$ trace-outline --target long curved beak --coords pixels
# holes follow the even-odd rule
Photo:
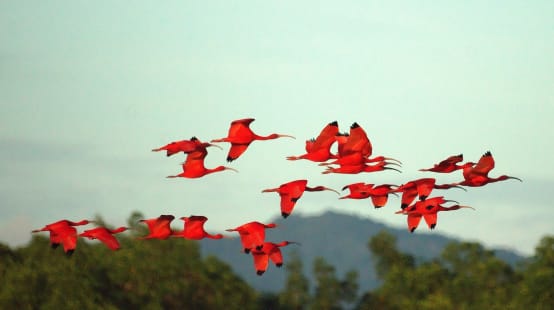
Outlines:
[[[513,177],[509,176],[508,179],[515,179],[520,181],[521,182],[523,181],[519,178],[515,177]]]
[[[221,150],[222,150],[224,149],[220,146],[216,144],[209,143],[208,146],[211,146],[219,148]]]
[[[225,167],[225,170],[230,170],[238,173],[239,171],[233,168],[229,167]]]
[[[396,159],[388,157],[384,157],[385,160],[391,160],[396,162],[400,164],[401,166],[402,162]]]
[[[262,193],[269,192],[277,192],[278,190],[278,188],[272,188],[268,189],[265,189],[261,191]]]
[[[324,190],[327,190],[332,191],[338,194],[339,195],[341,194],[339,192],[335,190],[330,188],[324,187]]]
[[[476,209],[470,206],[457,206],[460,208],[468,208],[473,210],[477,210]]]
[[[401,171],[395,168],[391,167],[383,167],[383,169],[390,170],[394,170],[400,173],[401,173]]]
[[[296,139],[294,136],[290,135],[282,134],[278,134],[279,137],[287,137],[291,138]]]

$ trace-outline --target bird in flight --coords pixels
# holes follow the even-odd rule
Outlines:
[[[469,206],[462,206],[458,204],[448,207],[441,206],[447,202],[452,202],[452,200],[445,200],[443,196],[438,196],[421,201],[417,201],[415,204],[394,213],[399,214],[403,214],[408,216],[407,218],[408,230],[413,233],[420,223],[422,216],[430,229],[435,229],[437,222],[437,213],[443,211],[451,211],[466,208],[475,209]]]
[[[263,246],[261,250],[254,249],[251,253],[253,257],[254,266],[257,275],[261,276],[267,270],[269,263],[269,259],[273,262],[276,267],[280,268],[283,264],[283,258],[282,253],[280,248],[292,244],[300,244],[292,241],[283,241],[279,243],[268,242],[264,242]]]
[[[336,137],[339,130],[337,121],[333,121],[325,126],[320,133],[315,139],[306,140],[305,147],[306,153],[302,155],[298,156],[288,156],[286,160],[297,160],[304,159],[309,160],[315,162],[324,162],[335,157],[331,152],[331,148],[332,144],[336,141]]]
[[[50,234],[50,244],[53,249],[57,248],[62,243],[64,250],[67,256],[71,256],[76,248],[77,242],[77,231],[74,226],[86,225],[90,223],[94,223],[94,221],[88,220],[83,220],[76,222],[71,221],[65,219],[46,225],[40,229],[33,230],[32,233],[35,233],[43,231],[48,231]]]
[[[224,237],[222,234],[211,234],[207,233],[204,229],[204,225],[208,218],[203,216],[192,215],[188,217],[181,217],[180,219],[184,221],[184,230],[176,232],[171,235],[175,237],[180,237],[193,240],[200,240],[204,238],[216,239],[220,239]]]
[[[170,226],[171,222],[175,217],[172,215],[160,215],[158,218],[144,219],[138,221],[147,224],[149,230],[149,234],[138,239],[166,239],[170,237],[173,233],[173,232]]]
[[[78,235],[79,237],[83,237],[87,238],[91,240],[98,239],[103,243],[110,249],[115,251],[119,249],[120,247],[119,241],[112,235],[123,232],[130,228],[125,227],[121,227],[114,229],[110,229],[103,227],[97,227],[92,229],[86,230]]]
[[[479,187],[491,183],[510,179],[514,179],[523,182],[520,178],[515,177],[506,175],[502,175],[496,178],[492,178],[488,176],[489,172],[495,167],[495,161],[490,151],[488,151],[482,155],[477,164],[470,162],[463,164],[463,174],[464,180],[460,182],[452,184],[457,186],[459,185],[473,187]]]
[[[456,164],[459,163],[463,161],[463,154],[459,154],[457,155],[453,155],[443,160],[437,164],[434,164],[433,168],[419,169],[419,171],[427,171],[439,173],[449,173],[463,168],[462,164],[461,166]]]
[[[188,178],[199,178],[209,174],[225,170],[231,170],[237,172],[237,170],[229,167],[222,166],[218,166],[214,168],[206,168],[204,162],[206,157],[208,153],[205,145],[208,143],[204,143],[197,146],[195,150],[188,153],[185,162],[182,163],[182,173],[175,175],[167,176],[167,178],[175,178],[179,177]]]
[[[262,136],[258,135],[251,130],[249,126],[256,119],[252,118],[246,118],[233,121],[230,126],[227,137],[211,140],[212,143],[225,142],[231,143],[231,147],[228,153],[227,160],[229,162],[233,161],[240,157],[247,149],[252,142],[256,140],[269,140],[284,137],[294,138],[294,136],[274,133],[267,136]]]
[[[395,192],[402,192],[401,203],[401,208],[405,208],[412,203],[415,198],[419,196],[419,200],[425,200],[430,194],[433,189],[441,189],[458,188],[466,191],[466,189],[460,186],[451,184],[436,184],[436,178],[421,178],[419,179],[413,180],[403,184],[397,188],[392,191]]]
[[[166,150],[166,156],[168,157],[180,152],[187,154],[196,151],[200,151],[208,147],[212,146],[222,149],[219,145],[209,143],[205,143],[201,142],[197,137],[193,137],[189,140],[185,140],[175,141],[165,145],[159,148],[151,149],[155,152]]]
[[[339,194],[336,190],[323,186],[311,187],[307,186],[308,180],[295,180],[290,182],[282,184],[277,188],[264,189],[261,193],[270,192],[276,192],[279,194],[280,198],[281,215],[286,218],[291,214],[296,203],[301,197],[305,191],[311,192],[328,190]]]
[[[341,199],[362,199],[371,198],[373,206],[376,208],[381,208],[387,203],[389,194],[397,195],[393,191],[393,187],[398,187],[397,185],[389,184],[383,184],[375,186],[374,184],[367,183],[361,182],[354,183],[344,186],[341,190],[349,189],[350,193],[348,195],[338,198]]]
[[[265,229],[270,228],[274,228],[278,226],[274,223],[264,224],[257,221],[253,221],[231,229],[225,230],[231,232],[235,231],[238,232],[240,237],[243,248],[243,252],[247,254],[251,252],[254,249],[261,250],[265,241]]]

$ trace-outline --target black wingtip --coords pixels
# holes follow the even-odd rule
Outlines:
[[[291,213],[282,212],[281,214],[283,218],[287,218],[290,214]]]
[[[492,156],[492,153],[489,151],[488,151],[482,156]]]
[[[52,249],[54,249],[58,248],[60,244],[58,243],[52,243],[51,246]]]
[[[71,257],[74,251],[75,250],[68,250],[66,253],[67,257]]]
[[[436,227],[436,223],[432,224],[431,223],[430,228],[433,229]]]
[[[190,141],[195,141],[199,139],[195,136],[194,136],[192,137],[191,137]]]
[[[354,122],[351,126],[350,128],[353,129],[360,127],[358,123],[356,122]]]
[[[263,275],[265,271],[263,270],[258,270],[257,269],[256,274],[259,276]]]
[[[226,161],[230,163],[236,159],[237,158],[233,158],[229,156],[225,159],[228,160]]]
[[[377,205],[373,207],[376,209],[381,208],[384,206],[382,205]]]
[[[408,205],[404,203],[402,204],[401,205],[401,209],[406,209],[404,208],[408,207]]]
[[[276,267],[281,268],[283,265],[283,263],[278,263],[277,262]]]
[[[250,248],[245,248],[244,251],[245,254],[249,254],[251,250]]]
[[[416,228],[414,227],[410,229],[410,233],[413,233],[414,232]]]
[[[338,123],[336,120],[330,123],[328,124],[331,126],[333,126],[338,127]]]

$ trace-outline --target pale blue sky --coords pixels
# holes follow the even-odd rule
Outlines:
[[[238,2],[146,1],[1,1],[0,6],[0,240],[16,246],[30,240],[30,230],[61,218],[80,219],[100,214],[112,224],[122,225],[133,210],[140,210],[147,218],[169,213],[178,216],[201,214],[210,217],[206,227],[223,230],[253,220],[266,221],[279,214],[277,195],[261,194],[260,190],[305,177],[311,185],[324,185],[338,189],[357,181],[400,184],[419,177],[436,176],[441,183],[459,181],[462,174],[438,175],[416,171],[453,154],[463,153],[466,160],[476,161],[488,149],[495,155],[496,165],[491,176],[506,174],[521,177],[525,182],[509,181],[463,191],[435,191],[477,209],[440,214],[436,232],[495,246],[508,247],[529,255],[541,236],[552,232],[552,205],[548,194],[554,184],[554,132],[551,128],[554,114],[554,1],[466,1],[462,2],[408,1],[347,1],[328,3],[317,1],[242,1]],[[393,171],[355,175],[320,175],[321,168],[308,161],[286,162],[285,156],[303,154],[304,140],[316,136],[326,123],[337,120],[343,132],[355,121],[365,128],[377,154],[398,158],[404,163],[401,175]],[[244,155],[230,165],[241,172],[224,172],[193,180],[164,178],[180,171],[181,158],[168,158],[150,149],[194,135],[205,141],[225,136],[232,119],[255,117],[252,129],[263,135],[275,132],[294,135],[298,138],[254,143]],[[305,194],[293,212],[313,215],[330,209],[367,217],[404,228],[405,218],[393,214],[400,202],[393,196],[385,209],[373,210],[369,201],[339,201],[332,192]],[[228,145],[223,150],[211,149],[206,166],[224,165]]]

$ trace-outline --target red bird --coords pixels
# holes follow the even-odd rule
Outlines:
[[[232,229],[225,230],[230,232],[234,231],[238,232],[240,237],[243,248],[244,253],[248,254],[253,249],[262,250],[265,238],[265,228],[273,228],[277,226],[277,225],[273,223],[265,224],[255,221],[253,221]]]
[[[275,139],[283,137],[287,137],[294,138],[293,136],[280,134],[271,134],[267,136],[260,136],[256,134],[249,128],[250,124],[256,119],[253,118],[246,118],[244,119],[236,120],[231,123],[227,137],[219,139],[215,139],[210,142],[227,142],[231,143],[231,147],[228,154],[227,159],[228,162],[235,160],[244,153],[250,144],[255,140],[268,140]]]
[[[454,185],[458,185],[474,187],[478,187],[486,185],[486,184],[505,180],[510,179],[514,179],[518,180],[522,183],[522,180],[516,177],[504,175],[494,178],[489,177],[488,174],[495,166],[495,162],[493,157],[490,151],[487,151],[480,159],[477,164],[470,162],[463,165],[463,171],[464,181],[452,184]]]
[[[251,252],[253,257],[254,265],[257,275],[261,276],[267,269],[269,264],[269,259],[274,263],[276,267],[280,268],[283,264],[283,259],[280,247],[286,246],[290,244],[298,244],[297,242],[287,241],[283,241],[279,243],[264,242],[262,250],[254,250]]]
[[[413,205],[402,210],[396,212],[396,214],[404,214],[408,216],[407,220],[409,232],[414,232],[419,224],[422,217],[424,218],[430,229],[434,229],[436,227],[437,219],[437,213],[441,211],[448,211],[457,210],[463,208],[468,208],[475,209],[468,206],[462,206],[457,204],[449,207],[442,206],[442,204],[452,200],[446,200],[441,196],[427,199],[423,201],[418,201]]]
[[[333,163],[323,164],[320,165],[337,164],[342,166],[359,165],[375,162],[381,162],[387,160],[391,160],[400,163],[397,159],[380,156],[373,158],[369,158],[372,154],[372,145],[364,129],[355,122],[350,126],[350,133],[347,135],[342,135],[338,138],[345,142],[339,142],[338,154],[334,157],[338,158]],[[343,140],[346,136],[346,141]]]
[[[77,241],[77,231],[74,226],[86,225],[90,223],[94,223],[94,221],[88,220],[82,220],[78,222],[69,221],[64,219],[47,225],[40,229],[34,230],[31,232],[34,233],[45,231],[50,231],[50,243],[52,248],[55,249],[61,244],[63,245],[64,251],[68,256],[72,255],[76,247]]]
[[[206,168],[204,164],[204,160],[207,154],[206,148],[204,147],[189,153],[185,161],[182,165],[183,172],[177,175],[167,176],[167,178],[174,178],[178,177],[191,178],[199,178],[204,176],[208,174],[225,170],[231,170],[237,172],[237,170],[232,168],[223,166],[219,166],[214,168]]]
[[[338,125],[337,120],[326,125],[322,130],[317,138],[309,140],[306,140],[306,144],[305,149],[307,153],[299,156],[290,156],[286,158],[289,160],[297,160],[304,159],[316,162],[322,162],[326,161],[334,156],[330,150],[332,145],[336,140],[336,136],[338,133]]]
[[[208,147],[213,146],[221,149],[221,147],[217,145],[209,143],[204,143],[199,140],[195,137],[193,137],[189,140],[185,140],[175,141],[168,144],[159,148],[153,149],[154,152],[165,150],[168,157],[179,152],[183,152],[186,154],[196,151],[200,151]]]
[[[92,240],[97,239],[104,243],[108,248],[115,251],[119,249],[120,245],[117,239],[112,235],[123,232],[130,228],[124,227],[120,227],[116,229],[108,229],[104,227],[97,227],[89,230],[86,230],[78,235],[78,236],[87,238]]]
[[[139,222],[147,223],[149,231],[150,231],[148,235],[138,238],[141,239],[166,239],[170,237],[173,233],[173,232],[170,226],[171,222],[175,217],[172,215],[161,215],[157,218],[145,219],[139,220]]]
[[[414,180],[410,181],[393,190],[393,192],[402,192],[401,203],[401,208],[403,209],[413,202],[413,201],[418,195],[420,200],[425,200],[430,194],[433,189],[448,189],[453,187],[458,188],[465,190],[464,188],[456,185],[450,184],[444,184],[438,185],[435,178],[421,178]]]
[[[362,164],[356,165],[346,165],[334,168],[333,167],[329,167],[321,174],[337,173],[346,174],[355,174],[363,172],[373,172],[387,170],[394,170],[400,172],[398,169],[385,166],[390,164],[398,165],[398,164],[383,161],[373,165]]]
[[[423,169],[419,169],[419,171],[428,171],[440,173],[449,173],[462,168],[464,167],[456,164],[462,161],[463,161],[463,154],[458,154],[460,155],[453,155],[433,166],[432,168]]]
[[[281,214],[285,219],[291,214],[296,203],[301,197],[305,191],[313,192],[326,190],[333,191],[339,194],[336,190],[322,186],[310,187],[307,186],[307,180],[295,180],[281,185],[277,188],[266,189],[262,190],[262,193],[267,192],[278,192],[281,199],[280,204],[281,210]]]
[[[351,194],[338,198],[341,199],[365,199],[371,197],[372,203],[375,208],[380,208],[384,206],[387,202],[389,193],[396,195],[393,191],[391,187],[397,187],[397,185],[388,184],[384,184],[376,186],[373,184],[368,184],[361,182],[355,183],[344,186],[341,190],[349,189]]]
[[[189,217],[181,217],[180,219],[184,221],[184,227],[183,231],[175,232],[172,236],[178,237],[182,237],[187,239],[196,240],[200,240],[204,238],[219,239],[223,238],[223,234],[217,234],[213,235],[208,233],[204,230],[204,225],[208,218],[204,216],[198,216],[192,215]]]

